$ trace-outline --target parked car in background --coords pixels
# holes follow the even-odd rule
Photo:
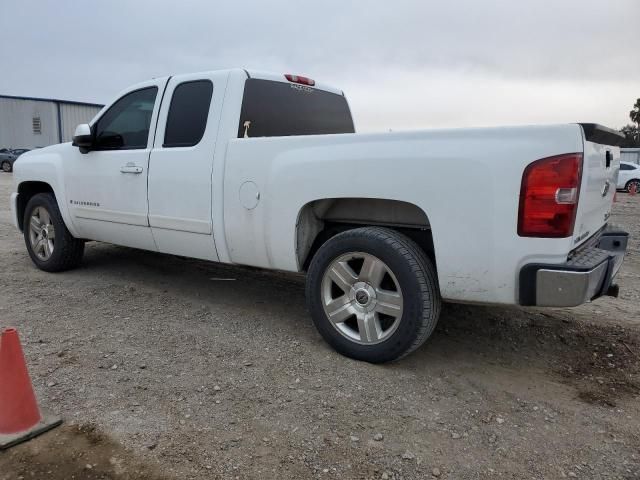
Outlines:
[[[636,185],[635,186],[636,191],[640,192],[640,166],[630,162],[624,162],[620,161],[620,169],[617,184],[617,189],[622,190],[629,192],[632,186]]]
[[[6,173],[12,172],[14,163],[17,158],[24,153],[25,153],[31,150],[23,148],[21,149],[3,149],[0,152],[0,169]]]
[[[2,148],[4,149],[0,149],[0,170],[7,172],[11,172],[12,170],[13,163],[16,157],[10,149]]]

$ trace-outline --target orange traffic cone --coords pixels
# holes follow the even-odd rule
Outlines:
[[[28,372],[18,335],[17,330],[13,328],[7,328],[0,334],[0,451],[34,437],[59,425],[63,421],[58,417],[53,417],[49,415],[42,415],[38,407]]]

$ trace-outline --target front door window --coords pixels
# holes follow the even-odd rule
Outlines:
[[[114,103],[95,124],[95,137],[93,150],[143,149],[147,147],[151,119],[158,89],[154,87],[148,87],[127,94]]]

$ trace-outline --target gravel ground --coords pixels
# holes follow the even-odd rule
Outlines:
[[[65,417],[66,425],[0,455],[0,479],[29,478],[169,478],[279,478],[446,479],[523,478],[640,478],[640,331],[638,302],[640,298],[640,198],[619,194],[612,219],[632,232],[629,254],[619,275],[620,299],[605,298],[576,309],[545,310],[447,305],[433,338],[412,356],[392,365],[376,366],[352,361],[333,352],[316,333],[305,310],[302,279],[133,250],[95,242],[88,244],[83,268],[62,274],[47,274],[36,269],[28,258],[21,235],[11,226],[8,202],[12,175],[0,173],[0,326],[15,325],[19,330],[40,405]]]

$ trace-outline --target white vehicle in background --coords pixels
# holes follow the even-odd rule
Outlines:
[[[640,166],[630,162],[624,162],[620,162],[620,169],[617,184],[617,189],[629,192],[632,187],[635,187],[636,192],[640,193]]]
[[[39,269],[52,272],[73,268],[82,262],[85,241],[92,240],[219,262],[307,273],[307,302],[313,321],[324,338],[341,353],[368,362],[389,362],[412,352],[432,334],[439,316],[441,301],[532,306],[575,306],[618,291],[613,281],[626,251],[627,234],[608,225],[619,166],[621,134],[594,124],[438,130],[357,135],[343,91],[303,77],[256,72],[237,69],[158,78],[126,89],[87,125],[79,125],[73,141],[24,154],[16,165],[11,205],[16,226],[23,232],[28,254]],[[453,191],[447,179],[462,176],[476,188]]]

